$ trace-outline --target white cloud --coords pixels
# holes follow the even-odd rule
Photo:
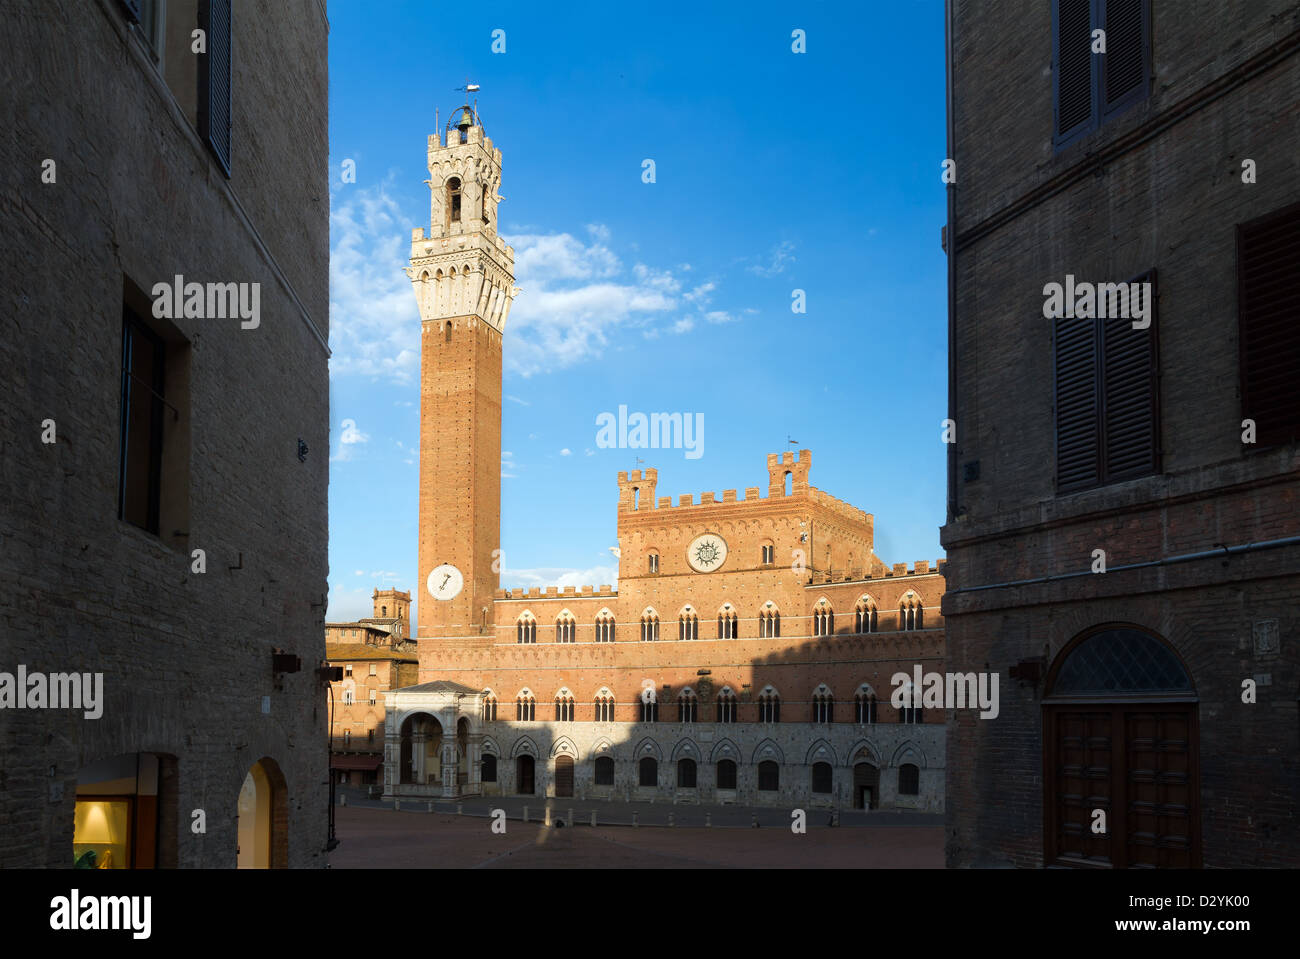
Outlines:
[[[618,567],[614,566],[596,566],[581,570],[561,567],[543,567],[527,569],[503,569],[501,575],[501,583],[504,588],[543,586],[573,587],[609,585],[617,587]]]
[[[518,397],[506,393],[504,397],[507,400],[526,407],[531,405],[529,402]]]
[[[374,186],[331,197],[330,316],[331,376],[356,374],[410,383],[418,371],[420,347],[420,320],[413,289],[404,271],[409,253],[409,218],[381,184]]]
[[[567,448],[560,449],[560,455],[566,457],[571,455],[571,450]]]
[[[672,332],[678,334],[688,332],[694,328],[694,321],[688,317],[679,320],[674,323],[672,328]]]
[[[355,573],[356,576],[362,576],[364,575],[364,571],[362,570],[356,570]]]
[[[521,292],[514,300],[509,319],[511,335],[506,338],[506,363],[509,369],[525,376],[570,366],[601,354],[617,327],[647,327],[658,315],[677,309],[681,285],[674,272],[656,269],[641,263],[634,264],[629,278],[620,260],[608,247],[609,228],[593,224],[587,228],[594,241],[588,245],[567,233],[548,235],[528,234],[505,237],[515,249],[516,275]]]
[[[761,277],[772,277],[784,272],[789,263],[796,262],[792,252],[794,248],[793,242],[787,240],[780,243],[772,248],[769,254],[769,262],[765,265],[757,264],[747,267],[748,271]]]

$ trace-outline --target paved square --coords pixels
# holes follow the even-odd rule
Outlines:
[[[560,827],[509,819],[506,834],[492,834],[489,818],[347,806],[336,809],[336,833],[342,844],[329,856],[333,868],[943,868],[943,825],[890,825],[829,828],[817,826],[798,836],[786,826],[758,828],[650,827],[572,825]]]

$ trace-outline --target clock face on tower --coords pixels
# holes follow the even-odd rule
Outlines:
[[[428,591],[434,599],[444,601],[452,599],[460,593],[464,585],[463,574],[452,564],[441,564],[433,569],[430,573],[426,583]]]
[[[725,542],[719,535],[712,533],[707,533],[694,538],[687,549],[687,557],[688,563],[695,571],[704,573],[713,571],[721,567],[725,561],[727,554],[727,546]]]

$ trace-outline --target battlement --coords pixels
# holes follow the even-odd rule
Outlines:
[[[499,589],[494,592],[494,598],[498,600],[543,599],[563,600],[577,598],[615,598],[618,594],[617,589],[607,584],[596,586],[589,585],[577,587],[572,586],[560,587],[523,587]]]
[[[502,152],[494,146],[491,138],[486,136],[484,128],[478,124],[468,127],[465,142],[461,142],[457,130],[445,131],[445,137],[442,131],[428,135],[428,153],[431,161],[436,154],[470,145],[477,145],[490,155],[498,168],[502,162]]]
[[[875,579],[922,575],[942,575],[947,560],[941,558],[932,563],[927,560],[918,560],[909,568],[908,563],[898,563],[885,567],[882,577],[873,575],[870,569],[859,566],[850,567],[849,569],[814,572],[808,586],[845,582],[868,581]]]

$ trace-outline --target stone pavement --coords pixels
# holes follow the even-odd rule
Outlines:
[[[336,808],[336,831],[341,843],[329,856],[333,868],[943,868],[943,824],[838,829],[814,827],[801,836],[791,832],[787,821],[776,828],[634,828],[626,826],[589,826],[580,819],[574,826],[507,820],[505,834],[493,834],[489,818],[436,811],[431,813],[352,805]]]
[[[529,821],[542,822],[549,807],[552,819],[575,820],[578,824],[590,826],[592,812],[596,813],[598,826],[632,826],[635,819],[638,826],[668,826],[671,815],[675,827],[702,827],[707,824],[714,828],[751,828],[755,818],[760,828],[790,828],[792,808],[628,802],[513,796],[474,797],[453,801],[433,800],[433,812],[487,818],[493,809],[503,809],[508,820],[523,821],[526,808]],[[943,827],[944,816],[940,813],[887,811],[839,810],[840,827],[927,826]],[[394,803],[366,797],[362,788],[338,786],[336,795],[345,798],[348,807],[394,810]],[[805,807],[808,829],[830,826],[831,810]],[[429,814],[429,800],[401,800],[401,813]]]

